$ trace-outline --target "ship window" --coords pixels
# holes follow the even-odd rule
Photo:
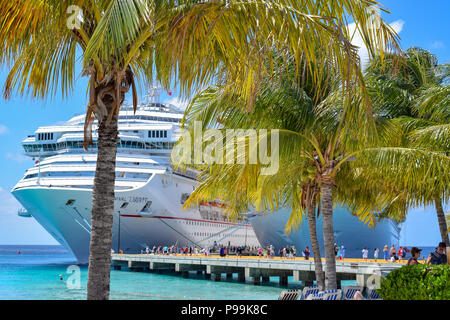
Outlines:
[[[155,138],[156,134],[155,135],[155,130],[152,130],[152,138]]]
[[[147,202],[141,211],[144,212],[151,212],[151,207],[152,201],[147,201]]]
[[[164,131],[164,138],[167,138],[167,131]]]
[[[189,197],[191,195],[188,193],[183,193],[181,196],[181,204],[184,204]]]
[[[156,131],[156,138],[157,138],[161,137],[159,135],[160,131]]]

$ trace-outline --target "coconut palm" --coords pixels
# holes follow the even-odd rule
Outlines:
[[[315,65],[312,80],[317,85],[324,70],[312,49],[320,46],[349,89],[356,83],[363,83],[355,48],[350,44],[348,31],[345,26],[348,19],[355,21],[369,51],[382,54],[387,50],[398,50],[396,33],[381,19],[377,9],[381,7],[373,0],[313,1],[294,2],[285,0],[265,1],[208,1],[186,0],[182,1],[120,0],[20,0],[16,1],[0,0],[0,43],[4,49],[0,54],[0,63],[10,66],[4,89],[4,95],[7,99],[15,93],[43,98],[57,93],[59,87],[64,97],[68,97],[74,87],[76,62],[79,57],[83,65],[83,75],[89,77],[88,102],[85,124],[85,149],[92,145],[91,126],[97,121],[98,141],[98,158],[93,193],[88,290],[88,299],[109,299],[110,254],[113,212],[118,113],[126,94],[131,90],[133,105],[137,106],[136,82],[145,84],[156,79],[167,88],[177,84],[186,97],[215,78],[218,70],[228,70],[228,77],[220,80],[223,85],[243,98],[245,108],[251,108],[262,75],[270,73],[270,68],[263,68],[262,60],[269,58],[272,47],[289,48],[293,54],[300,74],[300,61],[307,61],[306,68]],[[364,96],[364,85],[361,90]]]
[[[275,211],[281,207],[290,207],[292,212],[285,231],[298,225],[307,213],[315,264],[316,278],[320,287],[324,286],[328,289],[336,288],[336,276],[334,246],[334,234],[332,220],[332,209],[333,201],[331,191],[334,176],[338,169],[348,158],[344,145],[347,140],[345,130],[349,129],[349,125],[332,117],[327,117],[325,111],[318,117],[319,105],[331,97],[336,101],[337,96],[330,93],[334,90],[338,92],[339,84],[331,74],[323,74],[323,84],[318,87],[309,82],[311,75],[307,72],[302,81],[291,81],[295,75],[295,64],[288,61],[288,65],[274,65],[278,72],[276,76],[263,79],[259,93],[255,100],[255,106],[251,113],[244,113],[239,106],[241,100],[220,87],[212,87],[200,94],[188,108],[184,121],[191,124],[199,120],[204,127],[221,125],[225,128],[258,129],[280,129],[280,168],[276,173],[265,176],[260,174],[261,164],[212,164],[202,177],[200,185],[187,201],[185,205],[197,204],[201,201],[222,198],[230,205],[231,214],[249,210],[252,204],[257,210],[268,211]],[[325,285],[323,282],[323,275],[315,224],[316,207],[320,202],[320,211],[324,216],[324,241],[326,262]],[[330,157],[331,151],[336,151],[330,172],[324,172],[326,162],[323,156]],[[256,144],[250,147],[250,152],[261,147]],[[222,146],[226,145],[226,141],[219,141]],[[343,117],[343,112],[336,113]],[[236,161],[242,163],[246,161]]]
[[[421,181],[427,177],[437,177],[440,169],[444,171],[449,168],[449,158],[439,153],[417,148],[396,148],[389,146],[393,125],[382,116],[376,117],[378,140],[363,130],[371,127],[363,122],[367,119],[362,111],[357,119],[346,118],[343,100],[345,96],[333,78],[325,75],[323,79],[327,84],[327,90],[323,84],[319,93],[315,92],[317,88],[306,81],[289,81],[295,74],[292,64],[286,66],[275,65],[278,71],[277,76],[263,79],[252,112],[244,112],[239,108],[240,100],[222,88],[216,86],[209,88],[196,97],[186,111],[185,122],[192,130],[194,121],[200,121],[204,129],[211,127],[250,129],[280,129],[279,138],[280,169],[274,174],[265,176],[260,173],[262,163],[250,164],[248,155],[246,159],[237,159],[237,164],[212,163],[207,161],[208,165],[201,176],[201,183],[185,205],[197,205],[201,201],[221,198],[230,205],[229,213],[233,215],[250,210],[275,211],[282,207],[289,207],[292,211],[286,230],[298,225],[307,212],[309,220],[314,256],[319,257],[317,238],[315,234],[315,208],[320,198],[320,213],[324,215],[324,242],[326,253],[326,289],[336,288],[334,249],[334,234],[331,216],[333,203],[347,205],[363,220],[374,226],[379,219],[386,218],[404,219],[407,209],[401,200],[413,198],[402,189],[386,182],[385,175],[398,172],[403,167],[411,168],[411,163],[417,163],[417,167],[400,173],[413,175]],[[215,155],[223,154],[227,151],[226,140],[212,141],[207,135],[205,147],[214,145]],[[265,143],[260,135],[259,141],[246,141],[250,154]],[[324,172],[325,157],[331,157],[330,173]],[[316,277],[320,286],[321,266],[316,258]],[[332,182],[333,186],[327,186],[324,177]],[[377,171],[379,165],[387,169],[383,172]],[[353,101],[357,105],[360,101],[356,95]],[[391,159],[395,159],[396,166],[391,166]]]
[[[399,129],[396,133],[398,141],[393,143],[401,147],[417,147],[432,151],[437,151],[448,155],[450,150],[450,87],[448,83],[450,76],[450,65],[438,65],[436,57],[428,51],[418,48],[409,48],[406,52],[406,58],[395,73],[389,68],[392,64],[389,57],[385,66],[380,66],[379,59],[374,59],[367,69],[367,83],[376,107],[385,117],[392,118],[392,122],[396,124]],[[426,176],[421,180],[411,179],[406,173],[396,184],[411,194],[415,194],[410,203],[425,205],[434,204],[436,210],[442,241],[450,245],[442,202],[448,202],[448,190],[449,182],[444,171],[442,179],[436,180]]]
[[[319,190],[307,165],[302,165],[297,157],[285,157],[280,158],[280,170],[275,174],[265,178],[260,175],[261,164],[233,164],[224,165],[209,163],[208,168],[201,173],[199,187],[194,191],[186,202],[185,206],[194,206],[203,201],[220,199],[226,202],[229,207],[228,212],[233,219],[240,213],[255,209],[262,211],[275,211],[282,207],[291,208],[292,212],[285,231],[289,232],[302,222],[304,216],[308,217],[310,235],[314,259],[317,283],[321,290],[325,288],[324,277],[320,251],[316,231],[316,211],[319,198]],[[298,88],[293,88],[273,85],[277,82],[262,81],[262,96],[256,96],[254,107],[251,113],[247,113],[241,109],[238,103],[239,98],[229,94],[221,88],[214,86],[204,91],[196,97],[186,113],[185,123],[192,131],[195,121],[201,121],[204,130],[210,125],[223,128],[256,129],[260,128],[267,129],[281,128],[281,146],[283,141],[287,143],[294,140],[291,134],[302,130],[311,125],[314,104],[306,92]],[[220,162],[221,154],[225,153],[227,140],[213,142],[215,150],[214,156]],[[251,147],[247,144],[246,148],[252,153],[258,148],[257,144]],[[237,162],[241,163],[240,157],[247,158],[251,155],[239,156]],[[205,140],[209,140],[209,136],[205,132]],[[178,152],[176,147],[174,153]]]

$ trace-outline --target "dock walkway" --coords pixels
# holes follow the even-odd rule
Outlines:
[[[279,277],[279,285],[288,285],[288,276],[293,276],[294,281],[302,281],[305,286],[312,285],[315,278],[314,265],[314,259],[305,260],[304,258],[298,258],[292,259],[276,257],[272,258],[266,258],[250,256],[234,257],[226,257],[195,255],[175,255],[131,254],[112,254],[112,266],[119,271],[123,266],[137,271],[144,270],[169,270],[178,272],[184,277],[189,277],[189,271],[195,271],[199,274],[204,274],[205,278],[220,281],[223,273],[228,278],[232,278],[233,274],[237,274],[239,282],[251,281],[255,284],[269,281],[269,277]],[[341,280],[356,280],[359,286],[366,287],[375,282],[390,272],[403,266],[405,263],[387,263],[382,260],[375,262],[364,261],[360,259],[347,259],[343,261],[336,261],[336,268],[339,288]]]

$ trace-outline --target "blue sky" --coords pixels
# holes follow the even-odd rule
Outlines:
[[[0,105],[3,113],[0,119],[0,244],[56,244],[55,240],[37,223],[32,219],[20,218],[15,214],[20,206],[14,198],[8,192],[23,175],[26,169],[33,165],[33,161],[24,155],[21,146],[21,141],[28,135],[33,133],[38,127],[65,121],[73,116],[85,112],[87,79],[79,76],[73,93],[68,100],[64,100],[59,97],[50,98],[45,101],[15,97],[7,102],[0,96]],[[450,63],[450,34],[449,30],[450,12],[450,0],[436,0],[428,2],[413,0],[390,0],[381,2],[392,14],[383,14],[386,21],[393,24],[399,33],[401,40],[401,47],[405,49],[411,46],[417,46],[429,50],[438,56],[439,63]],[[434,208],[412,210],[403,226],[401,244],[412,245],[432,246],[436,245],[440,238]],[[161,94],[161,101],[172,100],[175,104],[178,90],[174,89],[171,97],[166,93]],[[7,68],[0,68],[0,86],[3,87]]]

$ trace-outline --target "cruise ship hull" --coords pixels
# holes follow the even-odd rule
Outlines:
[[[365,246],[369,251],[369,257],[373,257],[373,252],[375,248],[379,248],[380,252],[379,257],[382,257],[382,250],[385,245],[398,247],[400,234],[400,230],[399,226],[391,221],[387,220],[378,223],[375,228],[370,228],[353,215],[345,208],[340,207],[333,210],[334,235],[336,244],[345,248],[345,256],[349,258],[362,258],[362,250]],[[290,215],[290,211],[284,208],[274,213],[266,215],[260,215],[252,221],[252,225],[259,241],[263,246],[273,245],[277,250],[285,246],[294,245],[299,253],[304,250],[307,245],[312,253],[307,217],[305,217],[300,225],[289,234],[284,233],[284,229]],[[320,215],[317,221],[317,234],[322,257],[324,256],[323,235],[323,220]]]
[[[243,245],[257,246],[259,244],[249,222],[241,223],[206,219],[200,212],[199,208],[183,210],[180,195],[192,192],[195,187],[194,180],[172,174],[155,174],[143,187],[127,190],[118,190],[115,195],[114,216],[112,235],[112,249],[116,251],[122,250],[126,253],[139,253],[148,246],[167,245],[204,247],[218,244],[234,246]],[[73,189],[43,186],[45,187],[31,187],[15,189],[12,193],[35,219],[58,241],[72,253],[80,264],[88,264],[89,256],[89,251],[92,193],[90,189]],[[147,202],[151,202],[150,209],[143,210]]]

